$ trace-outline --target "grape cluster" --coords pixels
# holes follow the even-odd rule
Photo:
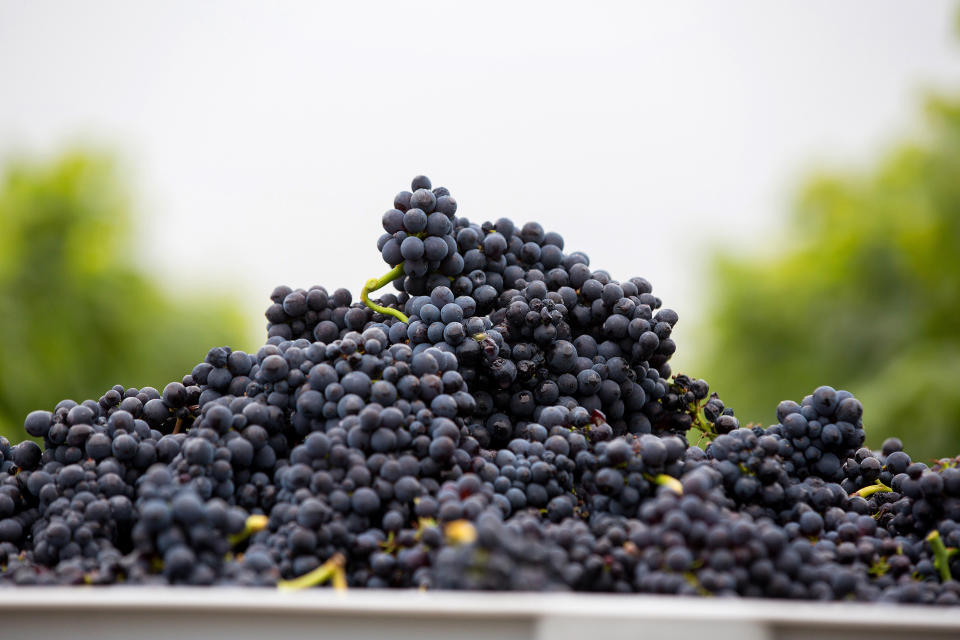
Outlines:
[[[781,448],[779,452],[788,465],[788,471],[801,478],[812,475],[837,482],[843,478],[842,463],[864,444],[865,436],[861,421],[863,409],[859,401],[846,391],[837,391],[825,385],[815,390],[813,394],[804,398],[800,405],[791,401],[781,402],[777,409],[777,418],[781,423],[770,428],[768,432],[780,438]]]
[[[774,426],[745,428],[705,381],[670,371],[678,313],[664,306],[644,277],[616,280],[537,223],[470,222],[447,191],[419,175],[383,216],[378,248],[391,271],[366,283],[356,301],[347,289],[277,287],[271,294],[266,343],[253,353],[216,346],[183,378],[158,389],[113,387],[100,398],[30,413],[23,427],[35,441],[0,445],[0,584],[162,584],[451,589],[565,590],[959,604],[960,600],[960,470],[957,458],[926,465],[912,460],[892,438],[877,452],[864,447],[863,407],[850,393],[823,386],[799,402],[780,403]],[[369,297],[391,282],[396,291]]]
[[[411,191],[400,191],[394,199],[393,208],[387,210],[382,217],[382,225],[385,232],[378,240],[378,248],[384,261],[392,268],[401,268],[404,275],[402,282],[403,290],[411,294],[421,294],[431,291],[434,287],[447,284],[464,270],[464,257],[458,252],[456,239],[454,235],[454,217],[457,210],[457,202],[443,186],[433,189],[430,179],[425,176],[416,176],[411,183]]]
[[[268,337],[278,337],[288,340],[304,339],[327,343],[337,339],[344,329],[360,329],[370,320],[371,310],[360,302],[353,303],[352,294],[345,288],[336,289],[331,296],[323,286],[314,286],[307,290],[300,289],[294,290],[286,286],[277,286],[271,294],[272,303],[266,312]],[[385,304],[396,304],[396,298],[389,295],[385,297]]]

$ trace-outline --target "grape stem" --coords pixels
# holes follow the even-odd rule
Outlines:
[[[266,528],[268,524],[268,518],[264,515],[251,515],[246,519],[244,529],[240,532],[229,536],[228,541],[231,546],[235,546],[248,538],[252,535]]]
[[[939,534],[938,530],[935,529],[927,535],[926,540],[930,546],[934,556],[934,567],[938,570],[942,582],[946,582],[952,579],[952,577],[949,566],[949,561],[948,552]]]
[[[703,409],[704,405],[694,402],[690,408],[694,411],[693,420],[691,427],[697,429],[701,434],[697,444],[698,447],[705,437],[711,443],[716,436],[715,430],[711,428],[710,423],[706,418]]]
[[[398,310],[380,305],[370,300],[369,293],[376,291],[404,275],[404,267],[402,262],[388,272],[379,278],[373,278],[369,279],[361,290],[360,297],[364,304],[376,312],[394,317],[407,325],[410,319],[404,314]]]
[[[867,486],[851,494],[851,497],[858,496],[866,498],[875,493],[880,492],[892,492],[892,489],[884,484],[879,480],[877,480],[874,485]]]
[[[337,553],[319,567],[293,580],[280,580],[277,585],[279,589],[284,591],[304,589],[330,581],[335,590],[343,592],[346,588],[345,559],[342,554]]]
[[[682,484],[675,478],[663,473],[655,475],[649,474],[644,474],[647,480],[659,486],[664,486],[679,495],[683,494]]]

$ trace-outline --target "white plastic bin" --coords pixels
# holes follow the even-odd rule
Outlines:
[[[106,588],[8,588],[0,590],[0,638],[96,640],[168,639],[173,640],[292,640],[296,639],[393,640],[473,640],[478,638],[556,640],[623,640],[634,638],[693,640],[757,640],[779,638],[929,640],[960,639],[960,609],[851,603],[821,603],[762,600],[579,594],[540,594],[355,590],[341,595],[325,588],[289,593],[263,589],[206,588],[143,588],[118,586]]]

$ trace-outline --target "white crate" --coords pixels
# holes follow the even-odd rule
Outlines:
[[[294,640],[298,639],[391,640],[473,640],[481,638],[547,640],[627,640],[633,638],[693,640],[760,640],[778,638],[913,640],[960,639],[960,609],[853,603],[823,603],[715,598],[690,598],[618,595],[443,592],[355,590],[340,595],[325,588],[289,593],[265,589],[120,587],[0,589],[0,638],[28,638],[86,640]]]

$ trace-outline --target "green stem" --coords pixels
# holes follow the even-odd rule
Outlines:
[[[697,447],[705,437],[710,443],[717,435],[713,426],[707,419],[704,412],[704,408],[706,405],[706,400],[702,401],[695,401],[687,407],[692,411],[691,417],[692,419],[691,428],[698,430],[701,434],[698,440]]]
[[[870,486],[865,487],[852,494],[852,496],[859,496],[865,498],[878,492],[892,492],[892,489],[881,482],[878,479],[875,484]]]
[[[346,587],[346,583],[344,566],[345,562],[343,556],[337,553],[319,567],[303,575],[291,580],[282,580],[277,583],[278,588],[283,591],[304,589],[331,581],[335,589],[343,591]]]
[[[264,515],[251,515],[246,519],[244,529],[240,532],[229,536],[228,541],[231,546],[235,546],[248,538],[252,535],[266,528],[268,524],[268,517]]]
[[[686,571],[683,575],[688,584],[694,587],[701,596],[709,597],[714,595],[704,587],[697,577],[695,572],[691,571]]]
[[[952,579],[949,564],[948,552],[939,534],[938,530],[935,529],[928,534],[926,540],[930,546],[935,558],[934,564],[939,572],[942,583]]]
[[[373,292],[401,277],[404,275],[404,270],[403,263],[401,263],[379,278],[373,278],[367,281],[361,291],[360,296],[365,305],[379,313],[392,316],[396,318],[405,324],[409,324],[409,318],[404,314],[398,310],[376,304],[370,300],[369,293]]]
[[[661,473],[655,476],[651,474],[644,474],[647,480],[661,486],[665,486],[677,494],[682,495],[683,491],[681,482],[675,478],[666,474]]]
[[[714,428],[706,417],[704,412],[705,402],[701,404],[698,404],[696,414],[696,421],[699,425],[700,430],[712,440],[716,434]]]

